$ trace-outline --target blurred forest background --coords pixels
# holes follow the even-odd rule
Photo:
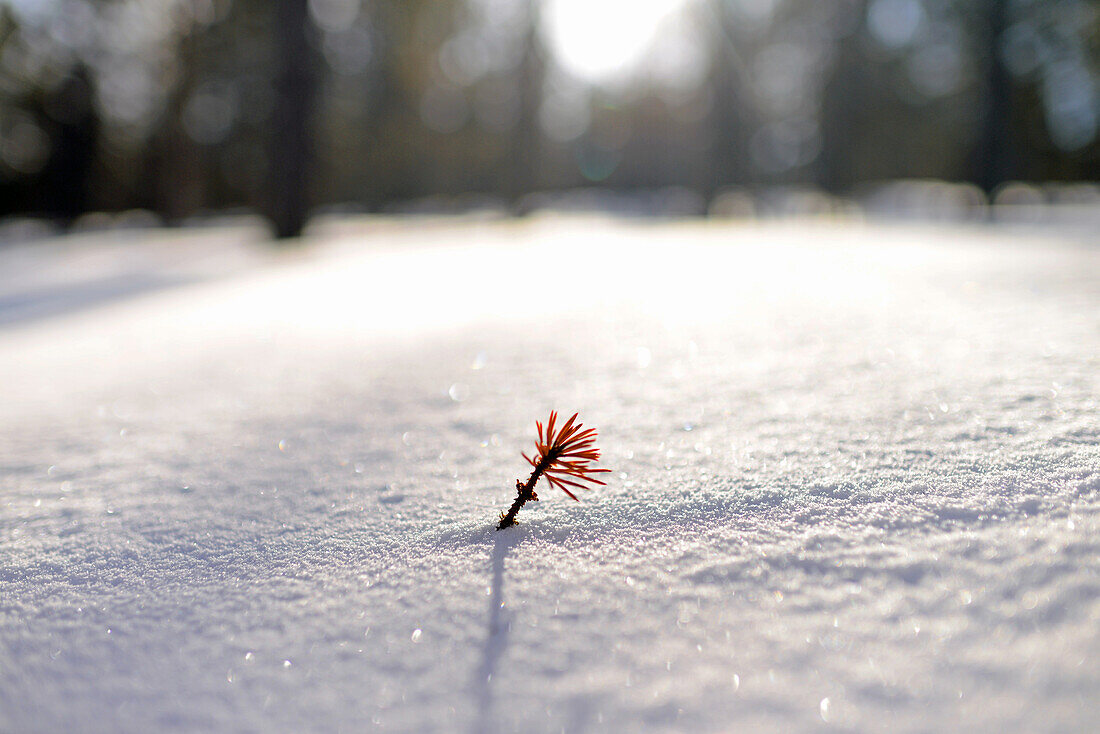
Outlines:
[[[814,192],[815,201],[849,197],[901,178],[957,182],[976,199],[1027,200],[1049,196],[1050,189],[1007,182],[1082,182],[1100,178],[1100,3],[1095,0],[359,0],[0,0],[0,216],[34,215],[69,223],[87,211],[144,210],[169,223],[234,208],[266,212],[280,234],[295,234],[310,208],[356,211],[496,208],[522,213],[558,191],[617,192],[647,212],[751,214],[766,190]]]

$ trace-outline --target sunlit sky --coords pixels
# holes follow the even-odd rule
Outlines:
[[[582,79],[592,82],[610,81],[628,74],[639,66],[665,20],[683,8],[688,0],[544,0],[542,22],[547,41],[557,61],[564,69]]]

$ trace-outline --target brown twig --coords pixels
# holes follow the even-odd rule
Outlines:
[[[576,412],[555,434],[556,412],[551,412],[545,431],[545,438],[542,422],[537,422],[538,435],[536,459],[523,454],[524,458],[535,468],[526,483],[516,480],[517,497],[507,512],[501,514],[498,530],[514,525],[516,516],[524,504],[529,501],[539,501],[534,488],[540,477],[545,476],[550,485],[561,489],[574,500],[579,500],[567,487],[590,489],[583,482],[599,485],[606,484],[590,475],[611,470],[590,466],[600,458],[600,451],[594,447],[597,432],[593,429],[581,431],[582,424],[575,423],[577,416]]]

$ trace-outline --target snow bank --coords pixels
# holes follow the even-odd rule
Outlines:
[[[544,219],[525,224],[373,225],[329,235],[219,280],[200,279],[0,329],[0,509],[0,731],[818,731],[1085,731],[1100,721],[1100,251],[1068,241],[1002,230],[785,224],[729,226]],[[491,523],[509,503],[537,420],[555,407],[599,428],[611,485],[574,502],[545,488],[511,531],[493,532]]]

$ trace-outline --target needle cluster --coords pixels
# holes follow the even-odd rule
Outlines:
[[[579,500],[569,487],[576,489],[589,489],[590,485],[606,485],[592,475],[610,470],[592,466],[600,458],[600,451],[595,447],[596,429],[581,430],[583,425],[576,422],[578,414],[574,414],[560,428],[556,428],[557,413],[552,411],[544,429],[542,422],[537,422],[538,437],[535,454],[529,457],[525,452],[523,456],[534,469],[526,483],[516,480],[517,499],[506,513],[501,513],[498,530],[515,524],[515,516],[526,501],[538,501],[534,488],[540,477],[545,476],[551,487],[559,488],[574,500]]]

